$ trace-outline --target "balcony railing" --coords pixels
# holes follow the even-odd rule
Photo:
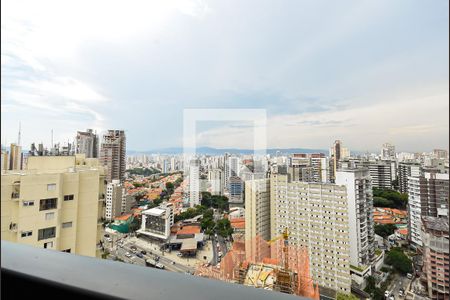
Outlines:
[[[71,296],[95,299],[149,299],[170,300],[175,299],[192,300],[215,299],[221,300],[242,299],[278,299],[282,300],[287,299],[295,300],[306,299],[301,297],[234,284],[204,278],[113,261],[83,256],[8,242],[1,240],[1,269],[2,287],[1,291],[3,299],[25,299],[31,290],[34,297],[67,298]]]

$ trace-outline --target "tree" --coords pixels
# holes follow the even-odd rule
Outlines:
[[[360,299],[352,294],[337,293],[337,298],[335,299],[340,300],[358,300]]]
[[[403,252],[400,248],[392,248],[387,254],[385,259],[385,263],[392,266],[398,272],[404,275],[408,273],[412,273],[413,269],[412,266],[412,262]]]
[[[386,199],[392,202],[392,206],[387,206],[390,207],[403,209],[407,207],[406,206],[408,201],[408,195],[404,193],[400,193],[394,190],[389,189],[385,189],[373,188],[374,204],[374,206],[377,206],[375,201],[376,197]]]
[[[171,182],[166,182],[165,187],[166,185],[166,189],[171,190],[169,189],[174,189],[174,184]]]
[[[233,232],[230,221],[227,219],[222,219],[216,222],[216,229],[218,234],[224,237],[226,237],[230,236]]]
[[[384,237],[382,238],[386,238],[390,235],[394,233],[394,231],[398,228],[393,224],[376,224],[375,227],[375,233],[378,235]]]

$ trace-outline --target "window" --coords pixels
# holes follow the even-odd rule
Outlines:
[[[49,227],[51,228],[40,229],[38,233],[38,241],[41,240],[45,239],[54,238],[56,235],[56,227]]]
[[[66,250],[62,250],[62,252],[71,253],[71,249],[64,249]]]
[[[47,199],[41,199],[40,202],[40,211],[44,210],[55,209],[57,208],[57,198],[51,198]]]
[[[56,190],[56,184],[54,183],[52,184],[47,184],[47,191],[51,191]]]
[[[32,231],[22,231],[21,236],[21,237],[25,237],[32,236]]]
[[[71,195],[65,195],[64,197],[64,201],[69,201],[74,199],[74,195],[73,194]]]
[[[54,219],[54,213],[52,212],[50,213],[46,213],[45,216],[45,220],[50,220]]]
[[[44,248],[52,248],[53,246],[53,242],[46,242],[48,243],[44,243]]]
[[[72,227],[72,222],[64,222],[66,223],[62,223],[62,228],[68,228]]]
[[[34,201],[23,201],[23,206],[34,206]]]

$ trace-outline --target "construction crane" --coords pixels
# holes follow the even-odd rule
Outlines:
[[[283,239],[284,241],[283,251],[285,260],[284,263],[284,269],[287,271],[289,268],[288,249],[288,238],[289,236],[287,227],[286,226],[282,234],[279,236],[275,238],[268,241],[269,246],[270,245],[274,242],[278,240]]]

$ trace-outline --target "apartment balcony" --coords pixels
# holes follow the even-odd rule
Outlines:
[[[20,193],[18,192],[12,192],[11,197],[13,200],[19,200],[20,197]]]
[[[215,299],[221,300],[242,299],[259,299],[263,300],[276,299],[306,300],[306,298],[234,284],[204,278],[113,261],[77,255],[2,241],[1,246],[1,253],[2,299],[16,299],[29,298],[28,292],[32,291],[33,297],[54,298],[64,299],[73,297],[79,299],[129,299],[170,300],[175,299],[192,300]]]

